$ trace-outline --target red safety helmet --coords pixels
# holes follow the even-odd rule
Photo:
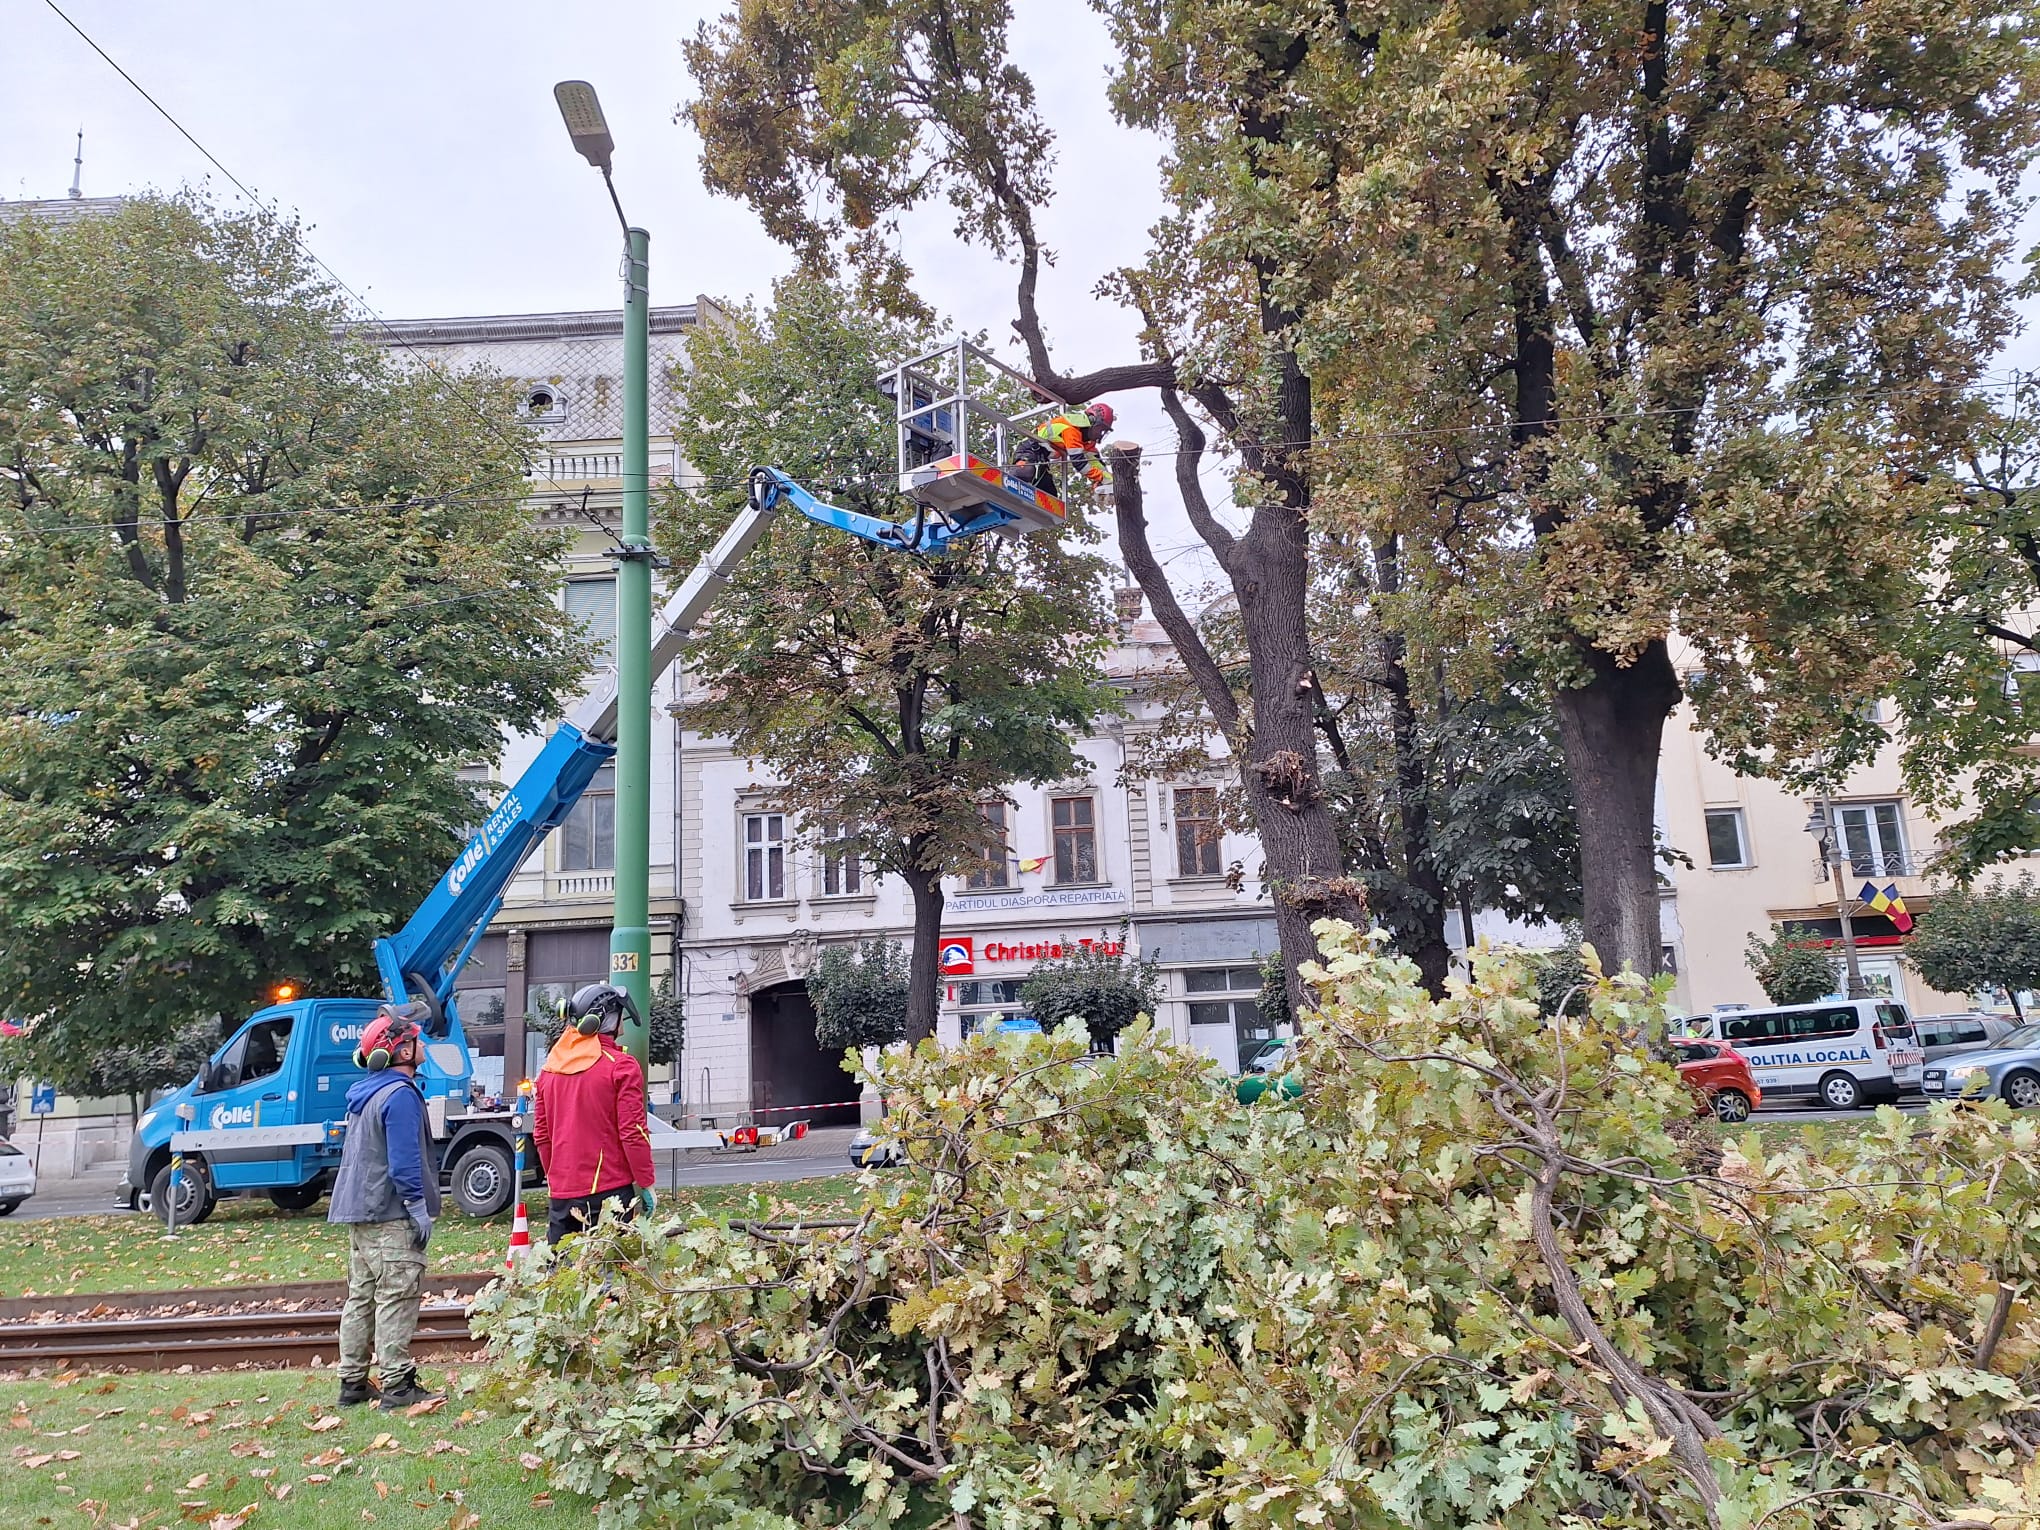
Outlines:
[[[1088,405],[1086,411],[1093,423],[1102,429],[1110,429],[1115,425],[1116,413],[1109,404],[1100,402]]]
[[[380,1071],[389,1067],[401,1047],[422,1037],[422,1031],[416,1021],[385,1006],[379,1010],[376,1017],[364,1031],[354,1057],[355,1065],[369,1071]]]

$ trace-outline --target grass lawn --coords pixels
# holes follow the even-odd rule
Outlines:
[[[265,1199],[239,1198],[222,1201],[211,1219],[168,1240],[155,1216],[142,1214],[66,1217],[0,1223],[0,1296],[176,1289],[224,1285],[346,1279],[345,1231],[325,1222],[325,1202],[302,1214],[284,1214]],[[755,1195],[768,1198],[774,1217],[835,1215],[851,1202],[855,1176],[833,1175],[810,1180],[738,1186],[703,1186],[661,1193],[660,1215],[687,1209],[719,1218],[745,1212]],[[511,1214],[477,1222],[450,1210],[437,1224],[430,1250],[431,1273],[488,1273],[501,1266],[510,1232]],[[543,1194],[526,1202],[537,1240],[543,1240],[546,1203]]]
[[[377,1530],[489,1530],[501,1526],[587,1525],[592,1515],[582,1500],[553,1501],[537,1459],[512,1434],[513,1420],[479,1408],[459,1390],[468,1377],[428,1366],[429,1380],[458,1384],[437,1411],[417,1417],[332,1405],[338,1382],[330,1370],[91,1376],[0,1382],[0,1414],[7,1416],[6,1448],[0,1451],[0,1525],[93,1530],[240,1530],[320,1530],[373,1524]]]

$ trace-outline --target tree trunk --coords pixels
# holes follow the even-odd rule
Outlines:
[[[909,972],[909,992],[904,1039],[910,1047],[935,1035],[940,977],[939,951],[945,898],[938,872],[916,869],[903,874],[912,895],[914,923]]]
[[[1293,1007],[1301,1014],[1309,1001],[1297,968],[1321,954],[1310,927],[1318,919],[1335,918],[1366,927],[1363,888],[1345,873],[1341,843],[1319,779],[1315,717],[1316,686],[1306,625],[1307,528],[1303,514],[1288,507],[1264,505],[1232,552],[1229,569],[1247,645],[1253,712],[1239,772],[1261,841]]]
[[[1433,997],[1443,999],[1452,954],[1445,930],[1449,897],[1430,842],[1429,827],[1431,775],[1408,674],[1408,639],[1377,610],[1377,651],[1382,687],[1387,697],[1395,763],[1394,826],[1402,878],[1409,888],[1397,941],[1398,949],[1418,966],[1423,984]],[[1401,594],[1399,539],[1390,536],[1375,543],[1376,590],[1384,598]]]
[[[1611,973],[1626,965],[1644,976],[1655,976],[1661,965],[1661,935],[1654,810],[1663,725],[1680,699],[1681,689],[1663,639],[1650,643],[1631,665],[1620,666],[1606,653],[1580,643],[1576,652],[1592,676],[1587,684],[1558,692],[1556,701],[1563,751],[1576,794],[1584,891],[1584,934]]]

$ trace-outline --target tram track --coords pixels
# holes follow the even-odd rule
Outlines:
[[[333,1363],[337,1358],[344,1281],[291,1284],[0,1300],[0,1371],[51,1370],[154,1370],[245,1366],[272,1367]],[[413,1353],[423,1357],[476,1349],[466,1316],[470,1300],[492,1276],[428,1277]]]

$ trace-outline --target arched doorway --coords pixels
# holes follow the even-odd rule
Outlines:
[[[824,1048],[816,1041],[814,1009],[803,982],[780,983],[754,992],[750,998],[751,1106],[760,1125],[780,1125],[805,1117],[811,1125],[855,1124],[860,1117],[856,1101],[861,1085],[842,1066],[842,1052]]]

